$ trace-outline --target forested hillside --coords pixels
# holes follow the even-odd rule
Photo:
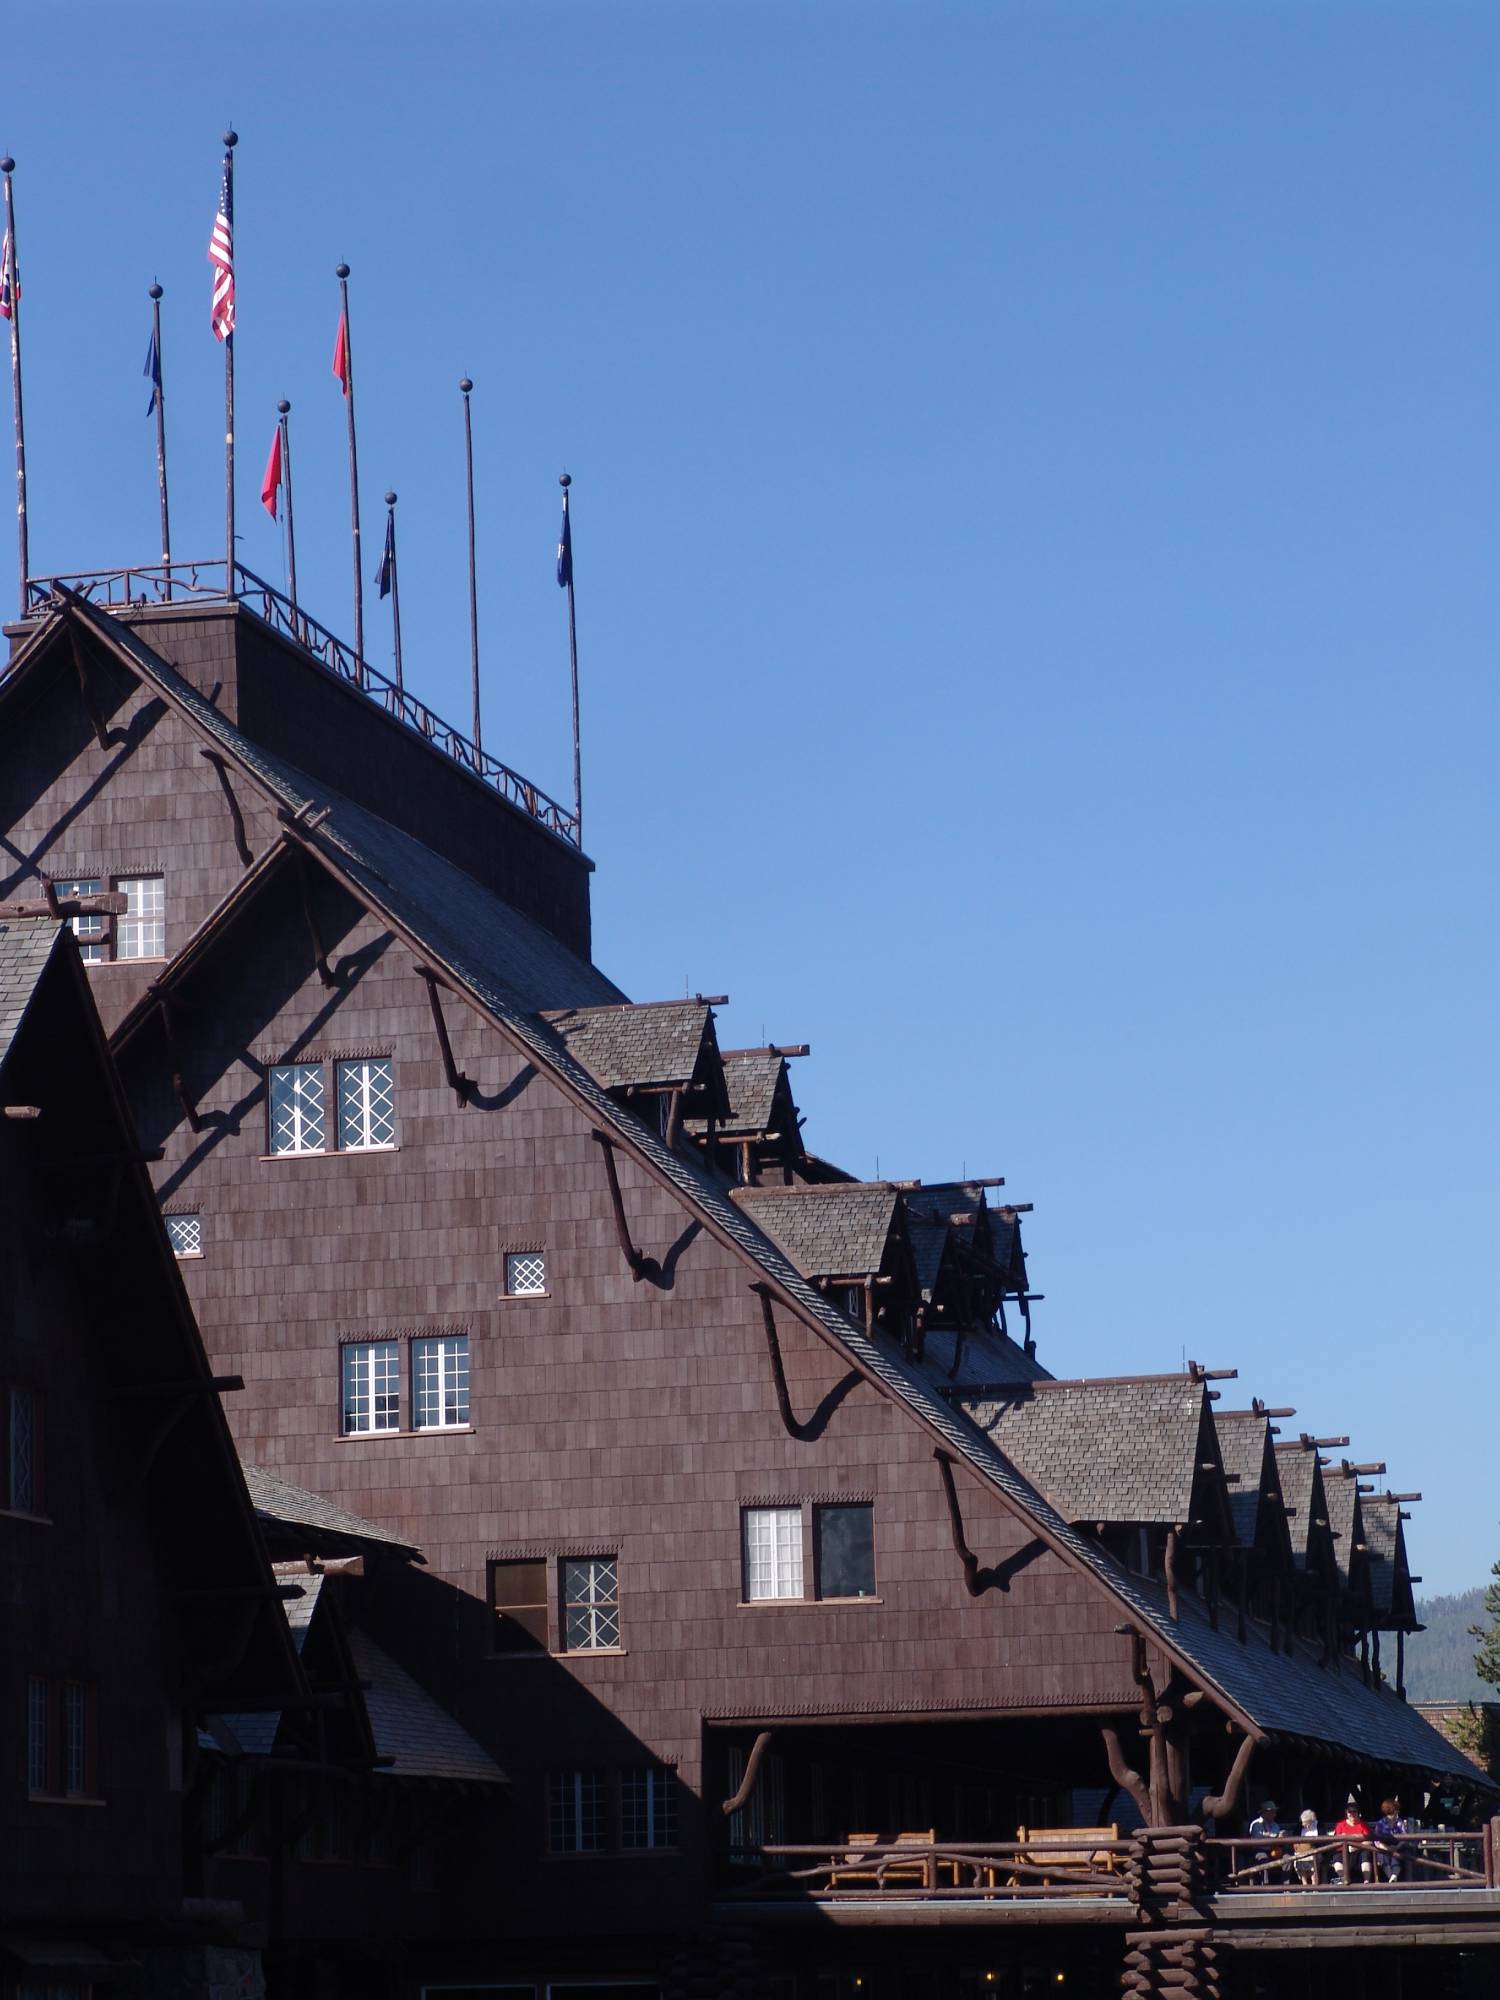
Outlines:
[[[1405,1685],[1411,1701],[1500,1700],[1500,1689],[1479,1680],[1472,1666],[1477,1643],[1469,1628],[1485,1622],[1483,1610],[1484,1588],[1457,1594],[1416,1600],[1417,1618],[1429,1629],[1408,1637],[1405,1656]]]

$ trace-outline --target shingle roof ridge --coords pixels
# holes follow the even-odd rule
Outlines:
[[[841,1195],[846,1197],[862,1193],[899,1194],[903,1191],[899,1184],[883,1181],[852,1180],[827,1183],[810,1183],[735,1185],[728,1190],[730,1197],[736,1201],[782,1198],[798,1199],[805,1196]]]
[[[281,1475],[243,1460],[242,1467],[254,1510],[284,1523],[356,1539],[371,1540],[405,1551],[415,1551],[415,1545],[386,1528],[348,1510],[339,1503],[286,1480]]]
[[[570,1007],[542,1009],[536,1010],[541,1018],[549,1021],[574,1015],[675,1008],[713,1011],[715,1002],[700,996],[688,996],[682,998],[648,1001],[639,1001],[627,999],[585,1003]]]
[[[348,1633],[350,1656],[366,1685],[365,1704],[377,1753],[393,1760],[381,1776],[433,1777],[468,1782],[506,1782],[506,1773],[428,1688],[406,1671],[362,1626],[352,1626]]]

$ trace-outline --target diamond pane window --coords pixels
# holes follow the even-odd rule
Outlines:
[[[374,1059],[342,1061],[336,1064],[339,1146],[347,1151],[393,1146],[395,1139],[393,1062],[388,1056]]]
[[[414,1417],[415,1428],[436,1428],[467,1425],[469,1418],[469,1340],[467,1334],[417,1340],[413,1343]]]
[[[565,1645],[568,1650],[613,1650],[620,1646],[617,1558],[604,1558],[565,1558],[562,1564]]]
[[[202,1255],[202,1231],[201,1214],[177,1214],[166,1216],[165,1221],[170,1247],[177,1258],[196,1257]]]
[[[116,958],[123,960],[161,957],[165,955],[164,877],[156,875],[130,878],[117,878],[115,886],[126,898],[126,910],[117,921]]]
[[[553,1771],[549,1783],[549,1843],[552,1851],[560,1853],[600,1852],[604,1846],[604,1790],[602,1773],[596,1770]]]
[[[103,962],[106,956],[107,919],[101,914],[81,914],[70,918],[70,925],[79,942],[80,955],[86,964]],[[98,895],[102,890],[102,881],[97,878],[75,878],[54,882],[54,889],[60,899]]]
[[[745,1590],[747,1601],[802,1598],[803,1594],[802,1512],[801,1507],[745,1509],[743,1519]]]
[[[273,1154],[321,1152],[325,1144],[325,1086],[320,1064],[275,1065],[270,1071],[270,1149]]]
[[[676,1774],[663,1766],[647,1766],[639,1768],[626,1768],[621,1774],[620,1813],[620,1845],[625,1850],[644,1850],[671,1847],[676,1844],[677,1822]]]
[[[343,1408],[343,1430],[346,1435],[392,1432],[399,1428],[400,1377],[400,1353],[398,1341],[346,1345],[342,1350]]]
[[[544,1294],[547,1288],[545,1256],[540,1252],[509,1253],[505,1260],[505,1294],[515,1296]]]
[[[9,1440],[8,1506],[16,1512],[36,1512],[38,1505],[38,1400],[31,1390],[12,1388],[9,1392],[8,1426]]]

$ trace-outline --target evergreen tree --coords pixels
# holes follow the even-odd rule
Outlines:
[[[1491,1567],[1494,1580],[1487,1588],[1483,1602],[1483,1611],[1489,1621],[1488,1626],[1476,1625],[1470,1628],[1472,1635],[1481,1642],[1474,1655],[1474,1667],[1480,1678],[1491,1685],[1500,1685],[1500,1560]]]

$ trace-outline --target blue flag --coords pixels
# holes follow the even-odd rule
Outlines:
[[[147,347],[148,351],[143,372],[152,384],[151,394],[147,414],[152,414],[156,409],[161,399],[161,370],[159,353],[154,327]]]
[[[564,492],[560,535],[557,547],[556,570],[558,586],[566,588],[572,584],[572,558],[570,520],[567,494]]]
[[[379,594],[382,599],[390,593],[395,565],[394,511],[388,511],[385,544],[376,579]]]

